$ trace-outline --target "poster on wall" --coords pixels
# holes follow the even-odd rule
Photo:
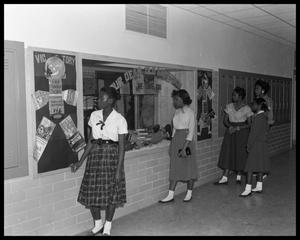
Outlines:
[[[205,71],[199,70],[197,74],[198,74],[197,79],[197,115],[197,139],[198,141],[207,139],[212,137],[212,120],[215,116],[215,112],[212,108],[212,100],[215,95],[215,94],[212,89],[212,71]]]
[[[73,55],[55,53],[39,51],[33,51],[34,79],[35,91],[32,95],[33,103],[36,108],[36,124],[43,123],[47,120],[55,128],[52,128],[51,137],[45,138],[40,137],[39,131],[42,132],[40,126],[37,126],[37,135],[34,153],[34,159],[38,160],[37,165],[38,173],[42,173],[68,167],[70,164],[78,161],[77,154],[71,148],[63,130],[60,125],[61,121],[68,116],[70,116],[74,122],[76,127],[77,121],[77,100],[78,94],[76,90],[76,57]]]
[[[60,125],[72,150],[75,152],[78,152],[86,146],[85,140],[84,139],[77,129],[70,115],[68,115],[65,119],[60,122]]]
[[[56,124],[52,122],[52,121],[45,117],[43,117],[41,122],[38,127],[36,133],[36,143],[34,147],[34,152],[33,156],[35,161],[39,161],[40,158],[43,153],[50,138],[53,132],[56,125]]]
[[[154,75],[144,74],[139,77],[134,78],[132,82],[133,88],[133,94],[138,94],[136,95],[142,94],[140,95],[149,94],[157,94],[158,92],[157,84],[157,80]]]
[[[49,97],[49,93],[45,91],[41,91],[39,90],[37,91],[33,94],[32,95],[33,100],[36,111],[37,110],[43,107],[48,103]]]

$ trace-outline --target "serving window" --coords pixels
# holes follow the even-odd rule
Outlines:
[[[159,143],[164,140],[170,140],[171,130],[171,120],[174,113],[174,110],[171,104],[171,92],[175,88],[173,84],[169,82],[163,81],[161,76],[157,76],[158,71],[142,66],[133,66],[122,64],[118,64],[100,61],[82,59],[83,66],[82,70],[83,76],[83,95],[84,129],[84,136],[87,142],[91,130],[87,123],[92,112],[98,109],[97,103],[99,90],[103,87],[111,86],[117,88],[122,98],[117,103],[115,109],[124,116],[127,121],[129,133],[127,137],[127,144],[126,149],[129,150]],[[171,74],[174,80],[176,77],[168,71],[164,72]]]

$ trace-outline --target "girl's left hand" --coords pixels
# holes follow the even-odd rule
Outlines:
[[[187,156],[186,152],[186,148],[183,148],[179,155],[179,157],[186,158]]]

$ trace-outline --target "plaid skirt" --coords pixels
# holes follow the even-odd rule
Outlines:
[[[115,177],[116,172],[119,158],[118,153],[118,144],[103,144],[101,145],[95,144],[93,148],[88,156],[84,174],[79,192],[77,201],[83,205],[88,208],[93,207],[102,208],[100,209],[104,210],[110,205],[114,205],[117,207],[123,207],[126,202],[126,194],[125,175],[124,168],[122,169],[120,174],[120,178],[118,182],[116,182]]]

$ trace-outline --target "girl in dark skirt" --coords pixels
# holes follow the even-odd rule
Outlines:
[[[194,182],[197,178],[197,170],[195,144],[193,140],[195,125],[195,117],[194,112],[189,106],[192,102],[189,95],[187,91],[183,89],[177,91],[175,90],[172,92],[173,104],[176,110],[172,123],[173,127],[173,131],[172,138],[169,149],[170,163],[169,180],[170,182],[168,196],[162,200],[158,201],[161,203],[165,203],[170,202],[174,200],[174,194],[177,182],[180,181],[187,183],[187,192],[185,197],[183,201],[186,202],[190,201],[192,198],[192,191]]]
[[[222,178],[218,181],[214,183],[215,185],[228,184],[228,176],[230,171],[236,171],[237,175],[236,182],[241,184],[241,174],[244,169],[247,156],[246,148],[248,137],[250,125],[250,118],[252,114],[251,108],[247,105],[243,103],[246,94],[244,89],[240,87],[236,87],[233,91],[232,96],[232,103],[226,105],[224,118],[223,123],[227,128],[223,140],[221,147],[219,158],[218,167],[223,169],[223,174]]]
[[[269,97],[268,94],[270,87],[270,86],[267,82],[260,79],[255,82],[254,94],[254,98],[263,98],[266,102],[268,106],[268,111],[264,113],[267,116],[269,128],[269,133],[271,128],[274,124],[273,111],[273,102],[272,98]],[[264,173],[263,178],[264,179],[270,174],[268,173]]]
[[[270,171],[270,161],[268,153],[267,135],[268,129],[268,119],[264,112],[268,111],[268,107],[265,100],[261,98],[254,99],[252,108],[255,113],[251,127],[247,145],[248,156],[244,170],[247,174],[247,183],[244,192],[240,194],[241,197],[245,197],[249,196],[253,192],[261,193],[262,189],[263,173]],[[252,174],[257,172],[257,183],[256,187],[252,190]]]
[[[72,165],[72,171],[76,172],[87,156],[87,162],[78,197],[78,202],[90,209],[92,215],[96,226],[91,231],[95,235],[100,232],[104,235],[110,235],[111,225],[114,214],[117,207],[122,207],[126,202],[125,174],[124,171],[124,158],[125,152],[124,147],[125,137],[128,132],[127,127],[127,123],[124,117],[113,108],[119,96],[114,88],[111,87],[107,88],[102,88],[99,94],[99,110],[92,112],[88,125],[92,128],[92,133],[87,146],[79,162]],[[102,221],[101,216],[101,210],[106,210],[106,222]]]

